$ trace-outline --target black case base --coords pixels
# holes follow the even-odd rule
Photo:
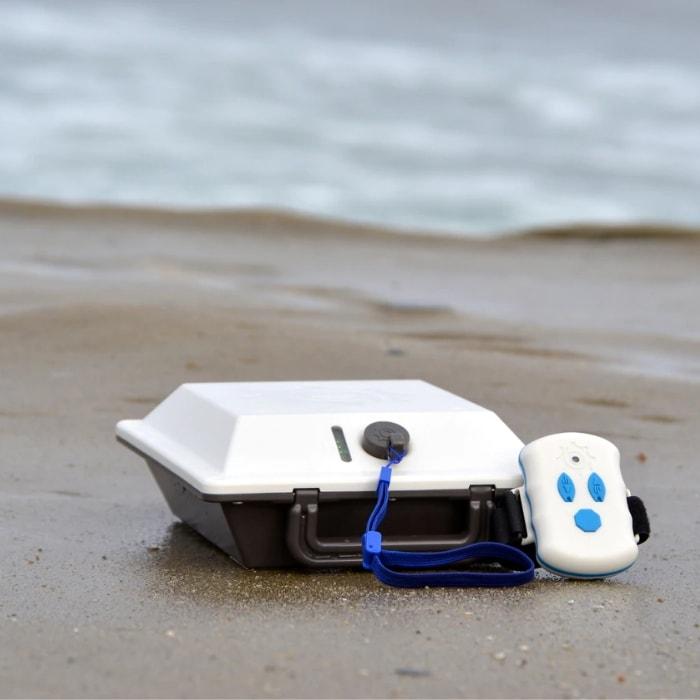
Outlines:
[[[316,489],[298,489],[288,494],[270,494],[211,496],[200,493],[160,463],[126,442],[120,441],[145,459],[173,514],[246,568],[309,567],[313,568],[362,567],[360,540],[369,515],[376,502],[375,493],[322,493]],[[524,532],[519,505],[513,506],[514,493],[507,489],[497,489],[490,485],[473,485],[461,491],[440,493],[432,492],[399,492],[392,499],[388,514],[382,525],[384,545],[389,548],[419,551],[450,548],[488,539],[519,545]]]

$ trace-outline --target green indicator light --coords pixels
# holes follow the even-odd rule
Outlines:
[[[332,426],[332,432],[339,455],[342,460],[349,463],[352,459],[344,434],[343,429],[339,426]]]

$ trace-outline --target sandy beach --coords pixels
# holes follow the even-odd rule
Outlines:
[[[0,607],[0,696],[401,697],[692,697],[700,695],[699,507],[700,303],[700,238],[696,232],[582,227],[485,241],[408,234],[263,211],[209,213],[63,207],[6,201],[0,205],[0,522],[3,556]],[[524,441],[566,429],[600,433],[620,446],[627,485],[648,504],[653,533],[634,568],[615,579],[599,582],[565,582],[539,572],[535,583],[516,590],[392,590],[360,572],[245,571],[173,518],[144,464],[114,440],[114,425],[121,418],[140,418],[183,381],[420,377],[495,410]]]

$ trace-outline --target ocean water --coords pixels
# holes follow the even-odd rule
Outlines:
[[[557,3],[553,2],[250,2],[74,2],[5,0],[0,7],[0,197],[46,198],[69,202],[100,202],[179,207],[275,207],[403,228],[493,235],[535,226],[585,221],[700,224],[700,3],[690,1]]]

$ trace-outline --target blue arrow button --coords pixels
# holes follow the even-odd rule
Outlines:
[[[569,475],[562,472],[557,481],[557,489],[562,499],[566,502],[573,502],[575,495],[575,486],[573,481]]]
[[[588,489],[590,494],[594,501],[599,502],[603,502],[606,494],[606,487],[601,477],[597,473],[593,472],[588,479]]]

